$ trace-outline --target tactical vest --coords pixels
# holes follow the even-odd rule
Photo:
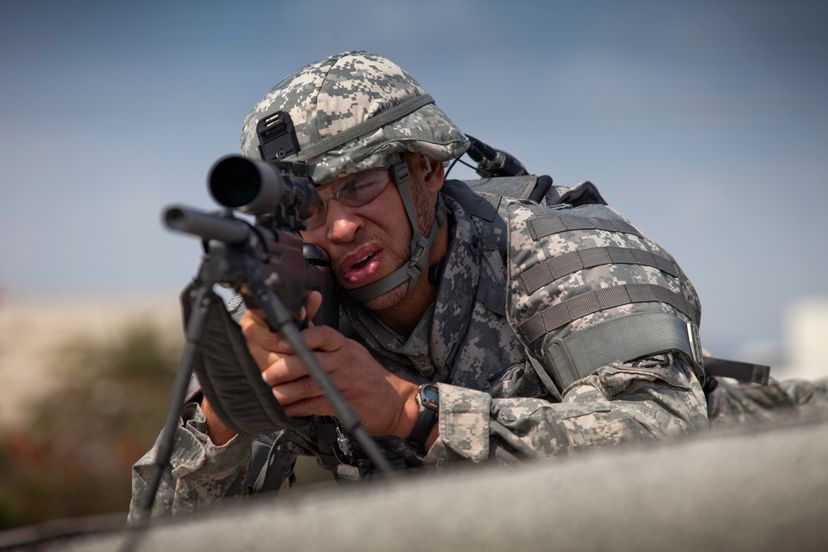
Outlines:
[[[479,196],[497,210],[497,223],[504,228],[499,251],[505,260],[508,279],[505,305],[509,321],[534,361],[537,374],[552,394],[560,396],[575,381],[612,362],[627,362],[641,357],[668,352],[684,354],[697,369],[700,379],[704,380],[698,336],[700,309],[698,297],[692,285],[671,256],[609,207],[593,184],[586,182],[572,189],[550,187],[541,194],[536,194],[541,178],[521,177],[489,179],[467,183]],[[482,210],[472,201],[450,191],[470,212]],[[539,202],[524,199],[534,194]]]
[[[553,396],[562,394],[572,383],[613,362],[624,362],[663,353],[681,353],[691,362],[706,393],[711,392],[718,384],[713,376],[733,378],[745,382],[768,384],[769,366],[703,356],[699,338],[700,304],[696,291],[675,260],[667,252],[607,205],[597,188],[588,181],[572,188],[551,187],[551,178],[530,176],[493,178],[465,183],[480,197],[486,199],[499,213],[493,224],[503,226],[506,239],[498,247],[508,269],[507,317],[526,347],[538,375]],[[471,198],[461,202],[482,214],[483,210]]]

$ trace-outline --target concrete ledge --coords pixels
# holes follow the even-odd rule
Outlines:
[[[604,550],[658,551],[671,550],[824,550],[828,541],[828,421],[812,421],[768,429],[708,434],[653,446],[594,451],[590,454],[515,467],[465,470],[429,477],[411,477],[394,484],[375,484],[231,505],[196,516],[156,525],[143,534],[136,550],[277,550],[310,552],[326,550],[405,551]],[[59,543],[60,550],[91,551],[119,549],[125,533],[73,539]]]

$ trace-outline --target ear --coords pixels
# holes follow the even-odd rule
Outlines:
[[[445,174],[443,163],[439,161],[431,159],[426,156],[422,156],[422,161],[423,178],[426,189],[430,192],[435,193],[439,191],[442,187],[444,182]]]

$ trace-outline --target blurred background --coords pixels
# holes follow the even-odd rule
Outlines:
[[[828,3],[814,1],[626,2],[440,1],[171,2],[5,1],[0,8],[0,390],[0,529],[60,517],[125,510],[129,499],[129,467],[151,444],[160,427],[180,348],[177,294],[198,267],[198,242],[165,232],[158,219],[162,207],[173,201],[211,209],[204,175],[216,157],[237,151],[240,122],[255,102],[282,77],[308,63],[342,50],[363,49],[389,56],[415,77],[464,131],[518,156],[532,172],[550,174],[561,186],[592,180],[611,204],[674,254],[695,284],[703,301],[702,338],[706,349],[719,356],[772,363],[776,377],[817,377],[826,373],[825,343],[828,339],[828,216]],[[452,177],[471,177],[471,171],[458,166]]]

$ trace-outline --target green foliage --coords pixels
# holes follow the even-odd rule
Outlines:
[[[50,519],[127,510],[130,494],[130,467],[152,444],[162,424],[178,362],[180,343],[175,343],[147,321],[132,323],[112,342],[94,341],[86,338],[70,340],[57,349],[53,371],[62,383],[50,395],[33,407],[29,431],[8,435],[0,447],[0,529]]]

